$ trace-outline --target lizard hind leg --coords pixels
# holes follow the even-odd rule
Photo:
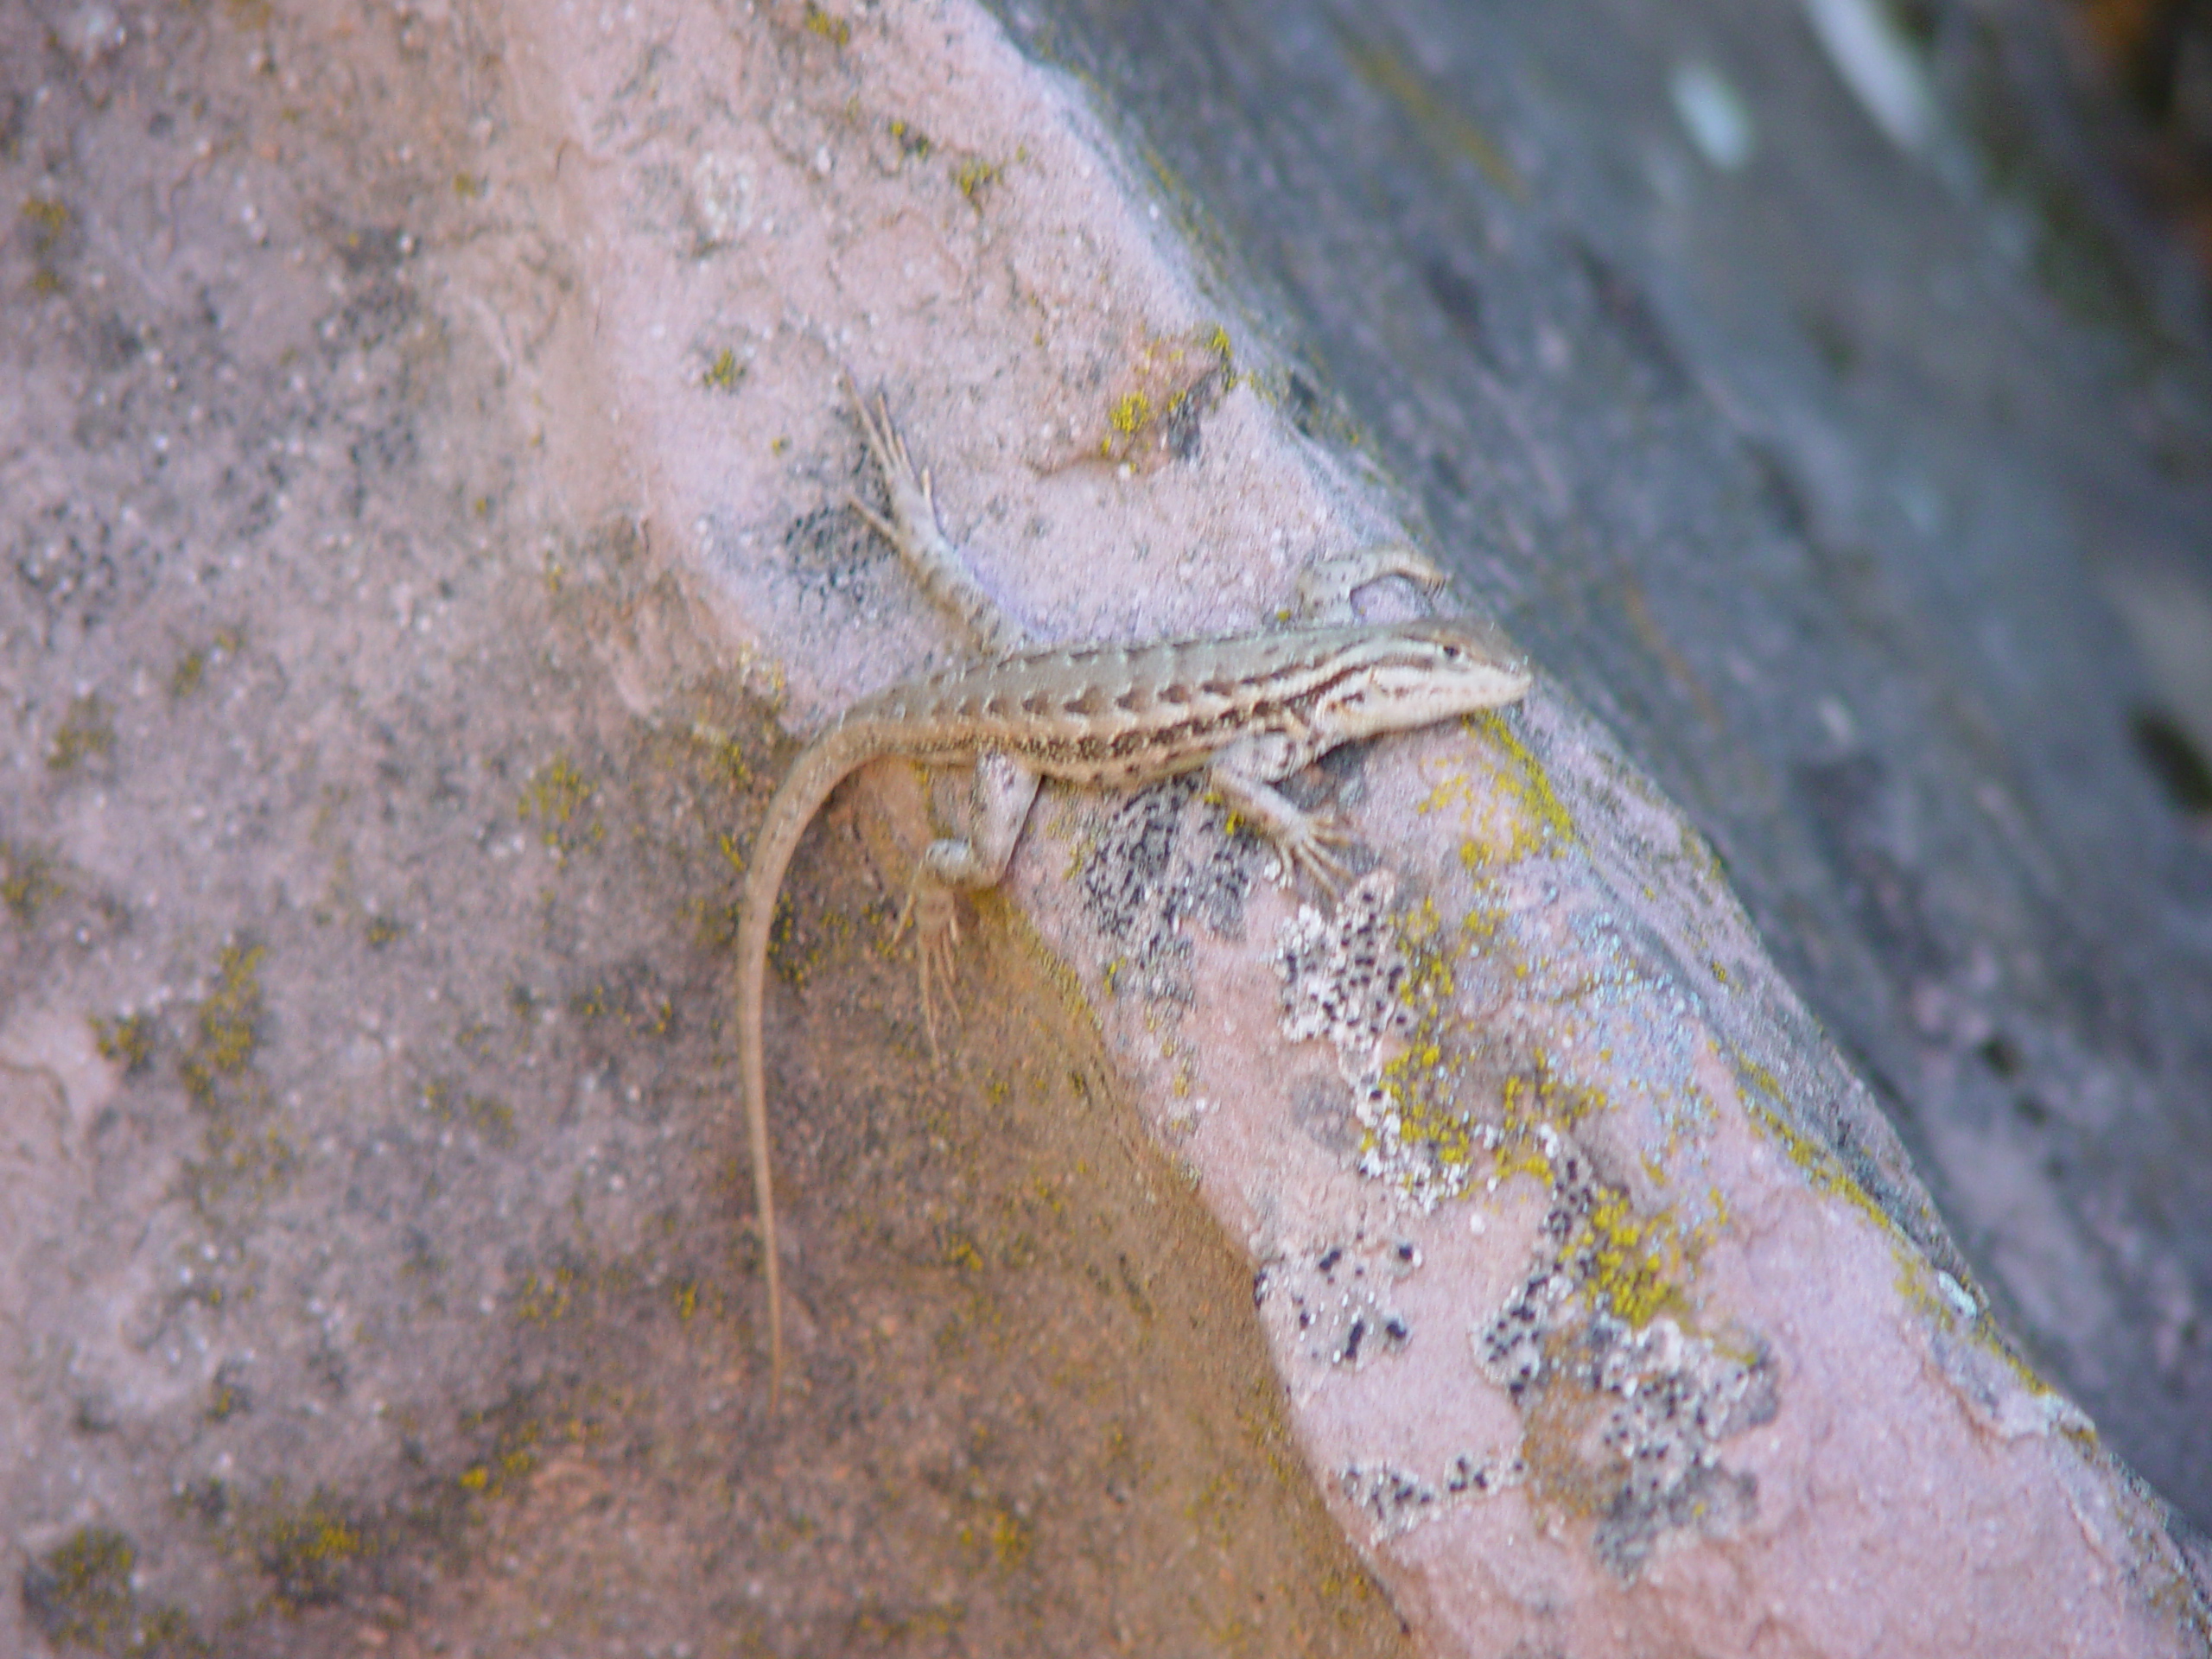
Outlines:
[[[931,842],[918,861],[900,931],[911,918],[923,924],[920,948],[921,992],[934,1061],[938,1055],[933,1007],[930,995],[931,963],[934,956],[944,982],[950,983],[958,935],[954,893],[995,887],[1006,873],[1039,786],[1039,777],[1004,753],[988,750],[977,755],[973,772],[971,831],[967,837],[948,836]]]
[[[859,422],[867,451],[887,498],[886,510],[880,512],[854,492],[848,498],[851,508],[892,547],[934,604],[959,622],[985,653],[1007,655],[1027,644],[1027,632],[973,578],[939,519],[929,472],[917,467],[881,395],[872,406],[849,374],[843,382]]]
[[[866,448],[889,498],[889,514],[881,516],[855,496],[852,503],[886,540],[902,549],[925,527],[941,537],[930,477],[914,466],[904,440],[890,416],[887,400],[880,397],[873,408],[849,377],[845,383],[861,426]]]
[[[1300,612],[1306,620],[1322,622],[1351,622],[1358,620],[1353,595],[1363,587],[1393,575],[1406,580],[1432,595],[1446,586],[1446,575],[1437,565],[1408,544],[1395,543],[1364,548],[1319,559],[1301,571],[1296,582]]]
[[[915,928],[918,993],[933,1066],[941,1069],[943,1064],[931,994],[932,966],[948,992],[956,976],[960,932],[957,904],[952,891],[931,876],[925,863],[918,863],[909,885],[907,898],[893,933],[894,945],[912,925]],[[949,998],[957,1017],[957,998]]]

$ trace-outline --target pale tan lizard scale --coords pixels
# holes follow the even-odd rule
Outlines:
[[[1332,886],[1342,872],[1328,845],[1343,838],[1331,815],[1303,810],[1272,786],[1341,744],[1510,703],[1528,690],[1530,673],[1492,627],[1465,618],[1341,624],[1138,645],[1039,649],[967,573],[938,520],[928,477],[914,471],[885,408],[874,412],[854,393],[868,448],[890,490],[889,517],[859,505],[860,512],[896,548],[929,596],[965,624],[993,659],[899,684],[856,702],[803,753],[772,800],[752,850],[738,938],[738,1030],[747,1117],[770,1307],[772,1407],[779,1394],[783,1357],[780,1281],[760,1033],[770,927],[782,880],[806,825],[840,782],[871,760],[896,754],[928,766],[973,766],[977,809],[969,836],[934,841],[922,855],[921,874],[944,888],[995,886],[1007,870],[1041,779],[1128,789],[1203,769],[1232,808],[1274,842],[1287,874],[1301,868]],[[1410,549],[1384,547],[1330,562],[1332,578],[1300,582],[1307,598],[1329,590],[1346,604],[1353,588],[1391,574],[1440,587],[1440,573]]]

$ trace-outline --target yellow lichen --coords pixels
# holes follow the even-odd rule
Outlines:
[[[1133,391],[1116,400],[1109,409],[1108,423],[1114,432],[1124,436],[1133,436],[1150,423],[1154,412],[1150,398],[1141,391]]]
[[[535,817],[558,826],[567,826],[592,795],[594,787],[563,753],[533,773],[518,802],[518,815],[526,821]]]
[[[22,204],[21,213],[40,239],[39,251],[43,252],[67,227],[70,215],[66,205],[53,198],[30,197]]]
[[[1105,429],[1097,440],[1096,453],[1103,460],[1158,461],[1171,453],[1173,435],[1194,399],[1213,400],[1232,382],[1228,332],[1217,323],[1183,335],[1145,334],[1117,378],[1121,389],[1107,404]]]
[[[1020,1565],[1028,1556],[1033,1545],[1033,1525],[1025,1518],[1008,1509],[1000,1509],[991,1518],[990,1544],[993,1559],[1001,1570],[1009,1570]]]
[[[536,1272],[529,1274],[516,1295],[515,1316],[525,1324],[545,1325],[562,1320],[570,1312],[578,1286],[578,1275],[572,1268],[562,1267],[543,1280]]]
[[[1784,1098],[1781,1082],[1771,1071],[1746,1056],[1738,1055],[1735,1058],[1735,1067],[1740,1082],[1747,1083],[1777,1104]]]
[[[702,379],[702,387],[708,391],[734,391],[745,373],[745,367],[739,360],[734,349],[725,345],[717,354],[703,374]]]
[[[49,851],[23,843],[0,841],[0,901],[18,923],[27,926],[35,922],[44,905],[66,894],[67,887],[53,874],[57,862]]]
[[[965,1273],[982,1273],[988,1264],[982,1252],[974,1241],[962,1235],[955,1234],[949,1236],[944,1248],[943,1259],[947,1266]]]
[[[1516,836],[1504,858],[1516,857],[1548,844],[1562,848],[1574,844],[1579,838],[1571,815],[1556,793],[1543,766],[1501,714],[1490,712],[1467,717],[1467,728],[1487,738],[1503,752],[1511,766],[1498,776],[1493,787],[1520,807]]]
[[[459,1424],[463,1433],[480,1440],[479,1450],[455,1478],[456,1484],[466,1494],[493,1499],[519,1495],[524,1482],[540,1466],[539,1447],[548,1435],[545,1423],[507,1406],[486,1412],[463,1412]],[[568,1438],[581,1443],[589,1432],[580,1423],[572,1423]],[[490,1429],[490,1445],[482,1445],[480,1436]]]
[[[594,819],[586,829],[578,823],[597,788],[565,754],[557,754],[550,763],[534,772],[518,801],[518,817],[525,822],[536,821],[542,825],[540,840],[561,859],[585,845],[596,845],[605,840],[605,823]]]
[[[814,0],[806,0],[803,21],[807,29],[842,48],[849,43],[852,31],[849,22],[824,11]]]
[[[733,834],[725,831],[718,836],[717,843],[719,851],[734,873],[743,875],[747,869],[747,863]]]
[[[1666,1212],[1647,1217],[1636,1215],[1625,1192],[1605,1187],[1567,1249],[1568,1258],[1588,1261],[1591,1288],[1615,1316],[1639,1330],[1661,1312],[1685,1310],[1679,1286],[1687,1265],[1685,1247],[1671,1216]]]
[[[504,1149],[512,1146],[517,1138],[515,1113],[512,1108],[496,1097],[471,1092],[463,1096],[462,1109],[467,1121],[486,1142],[496,1148]]]
[[[156,1026],[151,1015],[142,1014],[118,1017],[112,1020],[93,1017],[91,1021],[96,1048],[102,1057],[122,1066],[128,1076],[143,1071],[151,1060]]]
[[[102,1648],[126,1628],[132,1611],[135,1550],[124,1534],[106,1528],[82,1527],[49,1553],[26,1579],[25,1593],[49,1637],[61,1644]]]
[[[286,1609],[327,1605],[340,1598],[346,1564],[369,1552],[366,1527],[345,1510],[333,1493],[320,1486],[296,1510],[283,1506],[281,1487],[273,1490],[270,1504],[252,1530],[254,1548],[262,1566],[276,1580],[275,1601]]]
[[[233,942],[219,951],[216,986],[200,1005],[195,1016],[194,1034],[180,1063],[180,1074],[190,1096],[203,1107],[213,1104],[220,1083],[238,1077],[248,1070],[257,1046],[257,1029],[264,1002],[257,969],[266,950],[260,945],[247,946]]]
[[[66,773],[86,758],[105,757],[112,749],[116,740],[111,712],[97,693],[78,696],[70,703],[48,755],[47,764],[51,771]]]
[[[1611,1102],[1605,1090],[1561,1081],[1547,1056],[1539,1050],[1532,1071],[1507,1077],[1502,1090],[1504,1127],[1509,1136],[1531,1133],[1541,1125],[1571,1130],[1586,1119],[1609,1108]]]
[[[971,156],[961,162],[954,172],[955,181],[961,195],[974,203],[983,190],[1001,177],[1001,168],[979,157]]]
[[[1847,1170],[1833,1149],[1789,1124],[1777,1108],[1747,1096],[1743,1103],[1752,1122],[1781,1143],[1785,1152],[1816,1190],[1844,1199],[1902,1242],[1904,1236],[1893,1220]]]
[[[1949,1332],[1964,1323],[1975,1341],[2012,1369],[2031,1392],[2039,1395],[2050,1391],[2028,1363],[2003,1340],[1994,1324],[1977,1309],[1971,1316],[1939,1287],[1938,1269],[1902,1224],[1855,1179],[1833,1148],[1789,1123],[1783,1116],[1782,1087],[1772,1073],[1745,1056],[1732,1056],[1739,1083],[1749,1085],[1742,1101],[1751,1122],[1778,1143],[1815,1191],[1842,1199],[1866,1217],[1887,1239],[1897,1269],[1893,1284],[1899,1299],[1922,1313],[1938,1330]]]
[[[173,699],[181,701],[199,690],[203,683],[207,660],[207,651],[195,647],[185,652],[173,667],[168,691]]]

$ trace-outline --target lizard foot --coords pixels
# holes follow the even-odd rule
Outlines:
[[[893,547],[906,550],[914,545],[916,527],[925,524],[934,528],[938,522],[930,474],[915,467],[904,440],[890,416],[887,400],[880,396],[873,408],[849,375],[844,381],[857,415],[868,450],[889,496],[889,516],[879,513],[855,493],[849,497],[851,506]]]
[[[956,976],[957,950],[960,937],[957,905],[952,892],[932,880],[918,866],[893,937],[894,946],[912,925],[916,928],[919,994],[933,1066],[943,1066],[931,993],[931,969],[934,962],[938,976],[949,989]]]
[[[1350,843],[1351,835],[1333,813],[1308,813],[1281,827],[1271,838],[1283,868],[1286,883],[1303,872],[1333,899],[1343,889],[1351,873],[1334,849]]]

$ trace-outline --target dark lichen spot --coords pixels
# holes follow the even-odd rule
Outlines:
[[[232,1359],[224,1362],[210,1382],[207,1419],[210,1423],[220,1423],[251,1412],[253,1404],[252,1396],[245,1383],[245,1367],[240,1360]]]

